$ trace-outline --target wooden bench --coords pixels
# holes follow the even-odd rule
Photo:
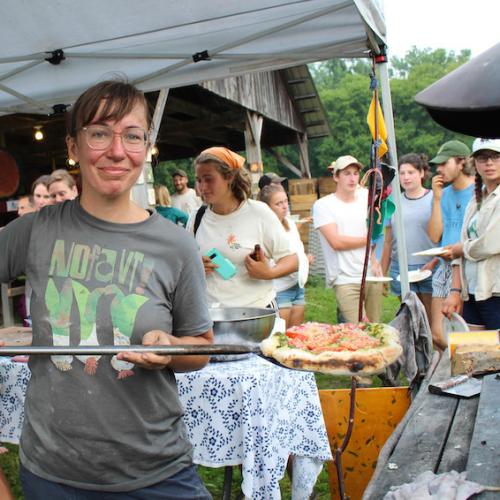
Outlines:
[[[15,323],[15,316],[14,311],[13,298],[17,296],[24,295],[25,291],[25,285],[17,286],[11,286],[11,283],[1,283],[1,298],[2,310],[3,326],[6,327],[13,326]]]
[[[497,430],[500,426],[500,376],[494,374],[484,376],[480,397],[465,399],[431,394],[428,390],[429,379],[422,387],[409,410],[409,418],[404,420],[402,429],[396,429],[395,433],[401,433],[396,442],[389,440],[381,452],[375,473],[363,496],[364,500],[382,499],[392,486],[414,481],[419,474],[429,470],[437,474],[454,470],[458,472],[467,471],[467,479],[486,486],[500,486],[500,434]],[[437,382],[450,378],[450,361],[445,351],[431,377],[429,382]],[[482,500],[498,498],[498,492],[485,492],[476,497]]]

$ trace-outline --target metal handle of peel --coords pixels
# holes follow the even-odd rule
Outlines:
[[[260,353],[260,349],[259,345],[207,344],[208,345],[188,344],[183,345],[153,345],[149,346],[139,345],[131,345],[117,346],[113,345],[79,346],[19,346],[15,347],[11,346],[0,347],[0,356],[31,355],[41,354],[46,355],[113,355],[121,352],[152,353],[166,355],[214,355],[237,354]]]

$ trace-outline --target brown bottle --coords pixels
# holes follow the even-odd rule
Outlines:
[[[250,255],[251,258],[256,261],[260,261],[260,255],[261,249],[259,244],[255,244],[254,249],[254,250]]]

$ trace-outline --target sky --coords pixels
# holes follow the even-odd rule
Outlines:
[[[433,49],[444,48],[459,53],[461,49],[470,49],[473,57],[478,55],[494,45],[500,42],[500,0],[383,0],[387,30],[387,43],[389,50],[389,57],[394,56],[403,57],[414,45],[419,49],[429,48]]]

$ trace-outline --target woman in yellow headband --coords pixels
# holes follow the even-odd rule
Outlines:
[[[217,303],[222,306],[255,307],[275,306],[275,292],[272,280],[295,271],[298,265],[296,255],[290,250],[285,231],[278,218],[265,203],[251,199],[251,180],[243,157],[224,147],[213,147],[203,151],[194,161],[197,187],[206,206],[196,218],[196,213],[191,216],[187,229],[194,232],[203,258],[207,280],[209,303]],[[208,255],[210,250],[214,248],[237,268],[234,276],[222,275]],[[270,267],[269,259],[273,259],[277,266]],[[255,245],[259,245],[259,250],[255,253]]]

